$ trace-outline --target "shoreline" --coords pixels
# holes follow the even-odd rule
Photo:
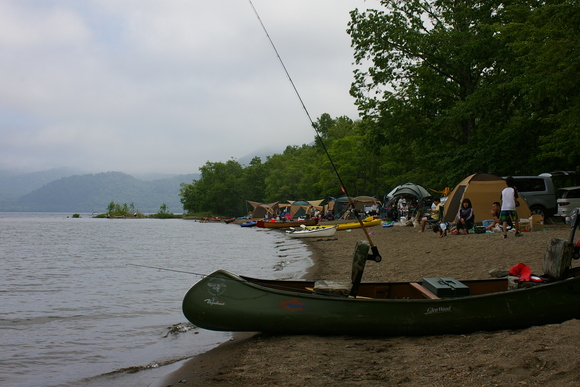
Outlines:
[[[205,353],[184,361],[181,367],[163,378],[157,387],[178,386],[199,386],[280,385],[289,386],[342,384],[356,386],[381,386],[390,384],[415,385],[506,385],[525,380],[526,385],[561,386],[574,385],[580,378],[580,369],[568,359],[580,356],[580,349],[573,344],[580,339],[580,320],[571,320],[563,323],[530,328],[516,331],[478,332],[472,334],[417,337],[373,337],[371,331],[368,337],[278,336],[255,333],[236,334],[236,338]],[[383,259],[381,263],[368,263],[363,281],[419,281],[424,277],[450,276],[460,279],[489,278],[488,270],[510,267],[520,262],[529,265],[534,273],[541,273],[543,254],[550,238],[568,238],[569,225],[550,225],[542,232],[527,232],[522,239],[509,235],[506,241],[498,234],[473,234],[440,238],[431,231],[420,233],[413,227],[369,228],[374,243],[378,246]],[[362,229],[349,231],[339,231],[336,238],[325,240],[304,240],[313,263],[304,278],[344,279],[350,277],[350,263],[355,241],[365,239]]]
[[[208,386],[209,380],[215,378],[222,368],[232,364],[240,357],[243,350],[242,345],[249,340],[262,333],[258,332],[233,332],[231,341],[225,342],[210,350],[182,361],[183,364],[177,369],[169,373],[162,378],[159,383],[153,384],[149,387],[166,387],[178,385]],[[309,280],[315,277],[319,266],[319,261],[315,256],[312,246],[308,238],[301,239],[309,253],[312,264],[305,272],[301,279]]]

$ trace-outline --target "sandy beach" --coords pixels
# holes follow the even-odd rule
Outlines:
[[[235,339],[209,352],[185,362],[182,367],[165,378],[158,386],[326,386],[330,385],[353,386],[381,386],[392,385],[415,386],[577,386],[580,382],[580,321],[572,320],[559,324],[494,332],[477,332],[472,334],[417,337],[373,337],[372,332],[362,337],[338,336],[288,336],[257,334],[237,334]],[[547,225],[544,231],[528,232],[518,239],[511,233],[505,241],[500,234],[451,235],[443,238],[428,230],[423,233],[412,227],[370,228],[371,236],[383,258],[381,263],[368,262],[363,281],[420,281],[424,277],[454,277],[460,279],[489,278],[489,271],[498,268],[507,269],[520,262],[530,266],[534,274],[542,274],[542,262],[547,245],[552,238],[568,238],[570,225]],[[348,279],[355,242],[366,238],[360,229],[339,232],[331,239],[307,241],[314,264],[307,277],[313,279]]]

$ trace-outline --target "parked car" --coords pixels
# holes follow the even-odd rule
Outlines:
[[[517,190],[521,197],[525,199],[532,213],[535,214],[542,215],[544,218],[555,215],[558,209],[556,193],[553,183],[550,176],[513,176]]]
[[[537,176],[546,176],[551,178],[553,184],[556,189],[567,187],[580,186],[580,173],[573,171],[551,171],[553,172],[542,173]]]
[[[558,207],[557,216],[568,217],[573,209],[580,206],[580,186],[576,186],[574,187],[568,187],[559,189],[557,193],[557,201]]]

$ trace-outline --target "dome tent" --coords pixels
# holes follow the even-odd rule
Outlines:
[[[464,198],[469,198],[472,203],[476,223],[491,217],[490,211],[493,202],[501,202],[501,193],[503,189],[507,187],[505,180],[498,176],[486,173],[479,173],[468,176],[457,185],[451,193],[445,203],[444,210],[444,221],[452,223],[454,222],[462,202]],[[528,218],[531,212],[525,200],[520,196],[520,206],[517,208],[518,218]]]
[[[387,204],[397,198],[403,195],[411,195],[417,198],[418,202],[423,202],[427,199],[431,198],[433,196],[425,188],[415,183],[409,182],[398,185],[385,196],[385,203]]]

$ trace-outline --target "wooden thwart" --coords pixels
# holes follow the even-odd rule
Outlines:
[[[439,297],[421,285],[415,282],[411,282],[410,285],[424,295],[426,298],[431,299],[439,299]]]

